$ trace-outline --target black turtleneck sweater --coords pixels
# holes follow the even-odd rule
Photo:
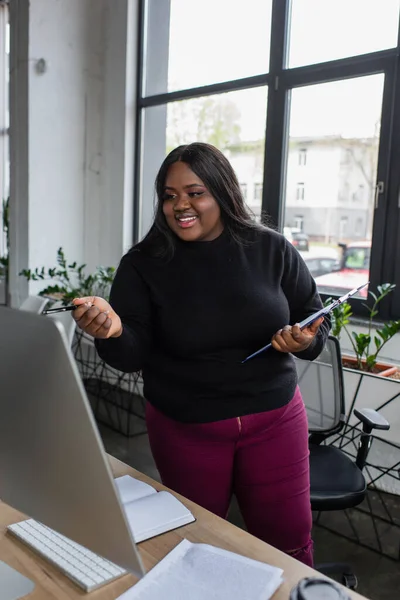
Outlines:
[[[169,261],[148,256],[140,247],[135,247],[122,258],[112,286],[110,303],[124,324],[121,337],[96,341],[96,347],[101,358],[114,368],[127,372],[143,371],[144,395],[151,404],[168,416],[182,422],[207,422],[271,410],[285,405],[293,396],[297,381],[293,356],[270,349],[242,365],[242,359],[269,342],[273,334],[285,325],[298,322],[322,307],[315,283],[298,252],[283,236],[272,230],[248,232],[248,243],[240,245],[225,231],[212,242],[185,242],[177,239],[174,257]],[[296,356],[308,360],[316,358],[322,349],[329,331],[329,319],[325,319],[310,347]]]

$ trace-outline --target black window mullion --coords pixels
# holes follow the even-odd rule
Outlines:
[[[270,83],[268,93],[265,144],[262,211],[274,225],[281,226],[282,214],[283,165],[286,142],[286,94],[281,84],[281,77],[286,58],[288,29],[290,5],[290,0],[273,0],[272,7],[270,51]]]
[[[267,73],[235,80],[225,81],[194,88],[191,88],[169,92],[152,96],[140,97],[139,104],[140,108],[145,108],[182,100],[213,95],[257,87],[266,85],[269,81],[269,75]]]
[[[384,71],[387,67],[395,58],[397,54],[397,48],[378,52],[354,57],[346,58],[328,62],[285,70],[282,72],[281,77],[285,87],[289,88],[300,87],[305,85],[323,83],[330,81],[339,80],[370,74],[378,73]]]
[[[391,233],[391,224],[388,218],[392,201],[390,159],[393,143],[392,132],[394,112],[394,101],[395,75],[396,65],[393,59],[390,66],[385,71],[385,80],[383,92],[379,147],[376,178],[376,183],[383,182],[384,188],[382,193],[375,195],[373,211],[373,224],[370,265],[370,290],[375,292],[378,285],[387,281],[393,281],[393,267],[385,263],[384,255],[388,237]],[[379,318],[389,318],[389,302],[380,305]]]
[[[137,54],[136,103],[135,124],[134,173],[133,196],[133,245],[139,241],[140,219],[140,200],[142,155],[141,155],[143,127],[142,129],[143,115],[143,111],[140,107],[140,101],[143,95],[143,89],[144,83],[143,79],[144,67],[143,63],[144,59],[145,22],[146,0],[139,0],[138,13],[137,46]]]
[[[387,232],[387,239],[384,247],[383,260],[383,275],[387,278],[384,282],[389,282],[397,285],[389,300],[389,318],[396,319],[400,319],[400,204],[400,111],[395,109],[400,105],[400,14],[399,16],[398,42],[394,82],[394,92],[392,108],[392,114],[391,133],[392,139],[390,159],[390,179],[388,191]]]
[[[396,284],[396,288],[391,295],[386,307],[386,310],[382,317],[400,319],[400,171],[399,167],[400,163],[400,113],[396,106],[398,107],[400,102],[400,57],[396,62],[394,81],[394,93],[392,105],[391,140],[391,147],[390,162],[388,166],[390,175],[387,195],[386,228],[384,240],[382,259],[382,277],[380,283],[385,283],[387,282]]]

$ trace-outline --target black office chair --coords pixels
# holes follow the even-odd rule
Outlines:
[[[331,436],[339,434],[345,425],[346,417],[341,354],[339,342],[335,337],[329,336],[326,346],[318,358],[313,363],[296,359],[296,364],[301,392],[307,409],[309,428],[311,499],[312,510],[318,512],[350,509],[360,504],[366,496],[367,486],[362,471],[365,465],[372,440],[372,429],[388,430],[390,426],[386,419],[374,410],[366,408],[353,411],[362,424],[362,431],[358,453],[354,461],[339,448],[325,443]],[[315,567],[326,574],[341,573],[342,583],[350,588],[355,589],[357,581],[349,565],[342,563],[331,563]]]

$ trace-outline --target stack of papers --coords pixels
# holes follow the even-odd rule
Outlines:
[[[185,539],[162,560],[133,587],[120,596],[118,600],[163,600],[167,599],[184,600],[269,600],[281,584],[283,570],[206,544],[194,544]]]

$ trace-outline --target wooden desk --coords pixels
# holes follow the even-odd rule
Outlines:
[[[196,522],[141,543],[139,547],[146,570],[150,569],[184,538],[194,542],[204,542],[283,568],[285,581],[274,596],[274,600],[288,600],[290,590],[297,581],[306,576],[315,575],[314,571],[240,529],[185,499],[178,496],[197,518]],[[135,578],[130,574],[89,594],[82,591],[56,569],[6,532],[6,526],[25,518],[21,513],[0,502],[0,559],[4,561],[36,583],[34,591],[28,596],[26,600],[73,600],[84,597],[90,600],[114,600],[135,583]],[[149,483],[158,489],[165,489],[163,486],[119,461],[110,457],[111,466],[115,476],[128,474]],[[350,598],[362,600],[360,595],[350,591]]]

